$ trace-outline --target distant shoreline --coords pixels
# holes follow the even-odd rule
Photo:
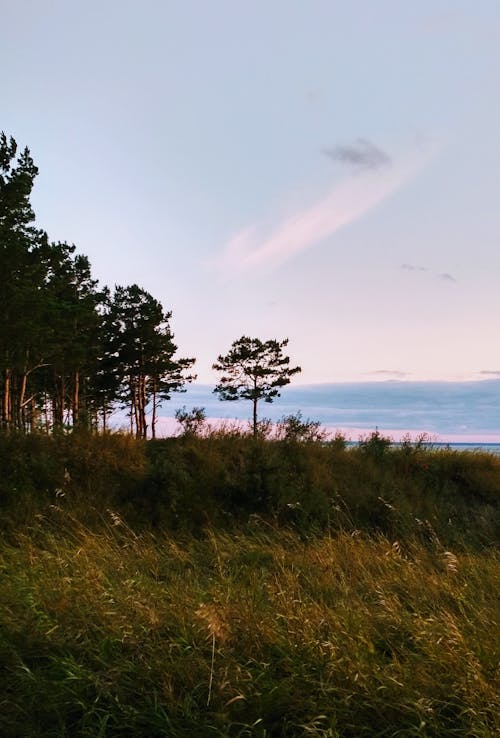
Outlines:
[[[319,384],[313,385],[291,385],[283,388],[281,395],[271,404],[261,403],[258,416],[276,422],[282,417],[300,412],[304,418],[319,421],[330,433],[337,430],[353,440],[370,433],[377,427],[381,432],[399,442],[407,434],[414,438],[426,433],[432,442],[445,444],[488,445],[500,444],[500,379],[487,379],[478,381],[447,382],[381,381],[376,382]],[[187,387],[186,393],[174,393],[170,401],[165,403],[160,412],[163,424],[173,416],[178,407],[204,407],[207,417],[216,422],[246,421],[251,413],[247,402],[220,402],[213,393],[213,386],[196,383]]]

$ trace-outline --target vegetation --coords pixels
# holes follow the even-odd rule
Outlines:
[[[345,736],[493,736],[499,728],[498,641],[493,634],[498,618],[499,562],[498,558],[500,459],[489,455],[429,450],[420,443],[381,447],[379,435],[368,438],[360,449],[346,449],[340,438],[327,442],[286,437],[272,441],[234,428],[197,435],[192,429],[177,438],[145,442],[128,436],[75,434],[68,436],[0,435],[1,480],[0,619],[1,700],[0,734],[7,736]]]
[[[33,225],[35,216],[30,203],[30,195],[38,171],[27,148],[18,156],[16,142],[2,133],[0,139],[0,311],[2,315],[0,330],[0,428],[6,431],[58,431],[65,428],[105,429],[110,410],[116,403],[129,408],[131,429],[140,437],[147,437],[146,406],[152,404],[151,430],[154,437],[157,406],[194,378],[189,372],[195,360],[175,358],[176,348],[169,325],[170,314],[147,292],[136,285],[115,288],[114,294],[93,279],[87,257],[75,254],[75,247],[66,243],[51,243],[46,233]]]
[[[253,432],[255,436],[258,430],[257,409],[258,401],[263,400],[268,403],[272,402],[274,398],[279,396],[279,389],[290,383],[291,377],[301,371],[300,367],[289,367],[290,359],[283,354],[283,348],[287,346],[288,338],[282,341],[270,340],[263,342],[259,339],[244,336],[234,342],[226,355],[220,355],[212,368],[223,374],[214,390],[222,399],[231,401],[242,399],[252,400],[253,414]]]
[[[36,228],[29,198],[37,170],[27,149],[18,156],[15,141],[0,136],[0,338],[0,470],[0,734],[6,738],[217,736],[356,738],[361,736],[490,737],[499,732],[498,645],[494,630],[498,619],[500,458],[491,455],[431,450],[422,439],[396,447],[377,431],[349,450],[342,435],[329,440],[318,423],[296,414],[283,418],[274,431],[257,417],[258,401],[271,402],[299,371],[282,352],[287,343],[241,337],[213,367],[222,374],[215,390],[222,399],[251,399],[253,410],[251,433],[238,426],[212,429],[202,408],[177,410],[181,436],[154,440],[158,405],[192,378],[193,358],[176,359],[169,311],[138,285],[99,288],[87,259],[66,243],[50,243],[46,233]],[[129,408],[130,435],[111,434],[107,429],[109,412],[117,404]]]
[[[76,254],[74,245],[50,242],[47,233],[34,226],[35,215],[29,200],[38,171],[28,149],[18,154],[16,141],[2,133],[0,137],[0,309],[4,317],[0,330],[0,431],[49,432],[71,429],[107,430],[110,411],[118,405],[128,409],[131,430],[139,438],[156,437],[157,408],[196,377],[191,372],[195,358],[178,358],[169,323],[171,315],[152,295],[137,285],[116,286],[113,293],[93,278],[87,257]],[[215,391],[224,400],[251,399],[253,406],[253,430],[257,433],[257,406],[259,399],[270,403],[301,367],[290,367],[290,359],[282,353],[288,341],[252,339],[244,336],[234,343],[226,356],[219,356],[214,368],[222,373]]]

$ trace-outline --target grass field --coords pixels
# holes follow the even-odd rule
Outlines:
[[[3,439],[2,538],[0,549],[0,736],[256,736],[346,736],[496,736],[499,730],[499,619],[500,563],[496,540],[500,460],[476,455],[437,454],[419,448],[405,455],[380,448],[358,453],[316,444],[281,448],[263,443],[258,452],[278,490],[273,498],[262,479],[253,479],[259,498],[250,499],[248,483],[257,452],[248,439],[187,439],[147,446],[124,438]],[[329,516],[310,514],[306,500],[313,495],[316,505],[329,498]],[[246,479],[238,510],[233,482]],[[183,490],[188,510],[184,519],[179,512]],[[153,509],[157,522],[147,525],[147,513]],[[199,488],[205,471],[205,499]],[[375,506],[372,522],[366,511]]]

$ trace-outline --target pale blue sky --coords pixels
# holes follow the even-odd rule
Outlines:
[[[213,382],[211,363],[241,334],[289,339],[292,358],[303,366],[302,383],[395,378],[422,379],[485,378],[500,370],[500,94],[500,6],[496,0],[351,1],[294,1],[92,0],[0,0],[2,35],[0,43],[1,128],[29,147],[41,170],[33,199],[39,222],[53,239],[67,239],[90,257],[96,277],[108,285],[137,282],[174,311],[172,325],[182,354],[197,356],[200,381]]]

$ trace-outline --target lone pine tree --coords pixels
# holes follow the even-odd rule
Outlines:
[[[283,348],[287,346],[288,338],[282,341],[270,340],[264,342],[258,339],[244,336],[234,342],[226,355],[220,355],[213,365],[213,369],[223,374],[213,392],[219,395],[219,399],[231,401],[242,399],[252,400],[253,409],[253,432],[256,436],[258,426],[257,417],[257,408],[259,400],[270,403],[280,395],[280,388],[290,383],[291,377],[301,371],[300,366],[290,367],[290,358],[284,355]]]

